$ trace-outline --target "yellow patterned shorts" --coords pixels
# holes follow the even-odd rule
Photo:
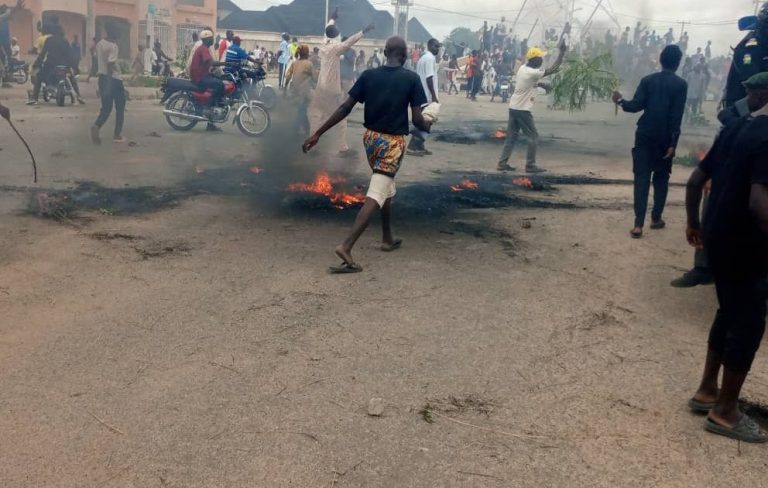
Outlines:
[[[378,173],[393,177],[396,175],[400,168],[401,162],[405,153],[406,145],[406,137],[402,135],[394,135],[382,133],[370,130],[366,130],[364,134],[364,145],[369,164],[374,173]]]

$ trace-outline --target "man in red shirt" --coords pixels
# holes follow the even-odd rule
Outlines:
[[[219,41],[218,50],[217,52],[218,54],[216,61],[224,62],[225,60],[226,54],[233,41],[234,37],[234,32],[231,30],[226,30],[226,38]]]
[[[193,55],[189,70],[190,74],[190,80],[195,84],[204,89],[212,89],[211,107],[215,107],[223,94],[224,88],[223,82],[211,74],[211,68],[224,65],[225,63],[213,60],[210,49],[214,41],[214,35],[211,29],[205,29],[198,35],[202,43],[196,50]],[[209,122],[207,128],[208,131],[220,131],[221,129]]]

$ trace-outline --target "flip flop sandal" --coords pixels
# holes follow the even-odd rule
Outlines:
[[[705,430],[709,432],[725,436],[730,438],[749,443],[764,443],[768,442],[768,434],[762,431],[759,425],[753,419],[744,414],[735,426],[729,427],[723,426],[708,418],[705,423]]]
[[[639,239],[642,238],[643,234],[642,230],[638,232],[637,232],[633,230],[630,232],[631,237],[635,239]]]
[[[693,412],[700,413],[707,413],[718,405],[718,402],[704,402],[691,398],[688,402],[688,406]]]
[[[333,266],[328,269],[333,274],[349,274],[362,272],[363,268],[357,264],[353,263],[344,262],[339,266]]]
[[[401,248],[402,244],[402,239],[397,239],[391,244],[382,244],[381,249],[384,252],[391,252]]]

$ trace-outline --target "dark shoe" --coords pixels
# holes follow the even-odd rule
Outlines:
[[[526,173],[532,174],[543,173],[547,171],[548,170],[539,167],[535,165],[530,165],[526,167]]]
[[[497,165],[497,170],[500,171],[512,172],[516,171],[516,168],[509,165],[509,164],[503,163],[505,164],[501,164]]]
[[[209,123],[206,128],[206,131],[211,132],[222,132],[222,129],[214,125]]]
[[[38,100],[30,100],[25,104],[29,106],[36,105],[38,104]]]
[[[432,152],[426,149],[423,149],[423,151],[424,155],[428,156],[433,154]]]
[[[713,276],[708,269],[695,267],[687,272],[682,276],[677,278],[670,283],[671,287],[684,288],[688,288],[703,285],[708,285],[714,282]]]
[[[660,220],[652,221],[652,222],[650,226],[651,229],[656,230],[664,229],[666,226],[666,222],[662,219],[658,219]]]
[[[422,157],[426,155],[426,151],[422,150],[411,149],[407,149],[405,154],[412,156]]]
[[[101,141],[99,131],[100,133],[100,128],[95,125],[91,127],[90,131],[92,143],[95,145],[100,145]]]
[[[630,232],[631,237],[635,239],[641,239],[643,235],[643,231],[642,227],[634,227]]]
[[[759,425],[756,421],[744,414],[739,421],[732,427],[724,426],[709,418],[705,422],[705,430],[709,432],[721,435],[740,441],[751,443],[764,443],[768,442],[768,435]]]

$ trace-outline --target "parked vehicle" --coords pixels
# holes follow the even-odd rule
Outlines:
[[[507,103],[510,96],[511,88],[511,77],[502,75],[499,78],[497,86],[496,91],[497,92],[492,95],[500,97],[503,103]]]
[[[26,84],[29,79],[29,66],[27,62],[21,61],[9,67],[10,73],[12,78],[14,82],[20,85]]]

